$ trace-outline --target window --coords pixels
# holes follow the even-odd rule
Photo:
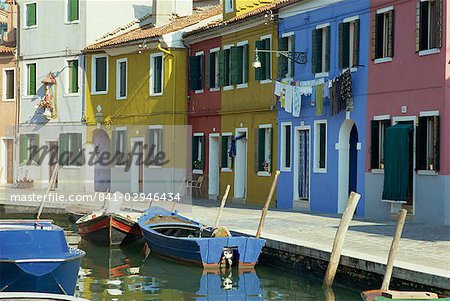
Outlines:
[[[36,64],[34,63],[30,63],[32,64],[27,64],[27,89],[26,93],[28,96],[32,96],[36,95],[36,70]]]
[[[163,55],[162,53],[158,53],[156,54],[151,54],[150,59],[151,63],[150,64],[150,96],[159,96],[163,94],[163,76],[164,72],[163,59]]]
[[[155,125],[153,126],[149,126],[148,135],[149,141],[148,139],[149,143],[148,148],[149,146],[150,159],[153,163],[153,160],[157,154],[163,150],[163,127],[160,125]]]
[[[230,133],[224,134],[226,133],[222,134],[221,156],[221,166],[222,170],[230,170],[232,167],[232,158],[229,154],[232,138],[232,134]]]
[[[189,57],[189,87],[191,91],[202,92],[203,92],[204,67],[204,52],[199,52],[194,56]]]
[[[34,162],[38,162],[39,158],[38,157],[39,139],[39,135],[37,134],[21,134],[20,137],[20,155],[19,153],[21,163],[30,161],[30,163],[34,161]]]
[[[126,158],[128,150],[128,143],[127,129],[125,128],[116,128],[112,133],[112,156],[115,157],[115,165],[118,166],[122,166],[126,164]]]
[[[359,64],[359,36],[360,32],[359,27],[360,22],[359,19],[354,19],[344,20],[344,22],[339,24],[339,68],[342,69],[357,67]]]
[[[231,82],[231,48],[234,47],[229,45],[224,47],[224,49],[220,51],[219,60],[219,85],[223,87],[228,87],[232,85]]]
[[[271,76],[271,64],[272,56],[270,52],[255,52],[255,61],[259,60],[261,64],[261,67],[255,69],[255,80],[270,82]],[[258,42],[257,40],[255,45],[257,50],[265,50],[269,51],[273,50],[271,45],[272,43],[271,35],[262,37]]]
[[[101,56],[93,56],[92,67],[92,73],[93,71],[92,78],[93,82],[92,83],[93,90],[93,94],[105,94],[107,93],[108,81],[108,57],[103,55]]]
[[[282,123],[281,126],[281,149],[280,153],[281,159],[281,169],[287,171],[289,171],[291,167],[291,127],[292,129],[291,123]]]
[[[218,49],[212,49],[211,48],[209,57],[210,61],[209,68],[210,68],[209,73],[210,71],[209,78],[209,86],[210,90],[214,90],[219,89],[219,61],[220,61],[219,57],[219,53],[220,49],[216,48]]]
[[[75,94],[79,93],[79,75],[78,71],[79,61],[77,60],[71,60],[67,62],[68,74],[68,93],[71,94]]]
[[[377,60],[389,58],[392,58],[394,54],[394,12],[393,7],[390,7],[378,10],[375,15],[372,26],[373,37],[372,38],[372,45],[373,59]]]
[[[240,85],[246,84],[248,81],[248,42],[240,42],[237,46],[231,47],[230,51],[231,71],[231,84],[235,84]],[[239,87],[244,87],[243,85]]]
[[[316,74],[323,74],[329,72],[330,68],[330,27],[327,23],[327,25],[321,25],[316,28],[318,29],[313,30],[312,37],[312,72]]]
[[[434,49],[441,48],[442,44],[442,0],[419,0],[417,6],[416,35],[416,44],[417,51],[424,51]]]
[[[81,166],[83,162],[82,143],[82,133],[65,133],[59,135],[59,162],[61,166]]]
[[[439,116],[425,116],[423,117],[419,117],[419,124],[417,130],[417,149],[416,160],[417,158],[416,166],[418,170],[439,171],[440,165],[440,123]]]
[[[295,71],[295,64],[294,60],[288,58],[285,56],[281,55],[278,57],[279,67],[279,73],[278,77],[281,79],[288,78],[293,78]],[[279,50],[284,51],[295,52],[295,39],[293,33],[283,34],[279,41]]]
[[[319,173],[325,173],[327,165],[327,120],[319,120],[314,122],[314,172]]]
[[[236,0],[225,0],[225,13],[229,13],[234,11],[234,1]]]
[[[128,79],[127,66],[127,60],[125,57],[124,59],[120,59],[116,61],[116,99],[120,100],[121,99],[126,99],[127,97],[127,83]]]
[[[371,153],[370,151],[371,158],[371,169],[380,170],[384,170],[384,145],[386,130],[390,125],[390,119],[386,119],[382,120],[371,120]]]
[[[3,69],[3,91],[2,100],[5,101],[11,101],[15,99],[15,70],[16,69],[12,68],[5,69],[7,68]]]
[[[79,0],[67,0],[67,21],[70,22],[75,22],[79,20]]]
[[[37,2],[33,2],[35,3],[29,3],[25,5],[26,12],[25,13],[25,22],[26,28],[28,28],[37,26]]]
[[[194,173],[203,173],[204,167],[205,161],[204,163],[205,155],[205,141],[203,133],[195,133],[193,137],[192,144],[192,168]]]
[[[272,162],[272,125],[268,124],[269,125],[260,125],[258,129],[258,157],[257,155],[258,161],[258,167],[257,169],[258,175],[266,175],[270,174],[271,170]]]

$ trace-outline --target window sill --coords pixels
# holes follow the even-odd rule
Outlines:
[[[193,174],[203,175],[203,170],[195,169],[193,169]]]
[[[34,26],[24,26],[23,29],[26,30],[33,29],[37,28],[37,25],[32,25]]]
[[[122,100],[126,100],[127,98],[127,96],[123,97],[117,97],[116,95],[116,100],[121,101]]]
[[[373,174],[384,174],[384,170],[382,169],[372,169],[371,172]]]
[[[227,91],[235,89],[234,88],[234,86],[232,85],[228,85],[230,86],[225,86],[223,87],[223,91]]]
[[[15,102],[15,99],[2,99],[2,102]]]
[[[327,173],[327,169],[319,168],[314,168],[313,172],[316,173],[324,174]]]
[[[281,81],[283,82],[292,83],[294,79],[292,78],[294,77],[287,76],[289,77],[282,78]]]
[[[374,60],[374,64],[378,64],[392,62],[393,60],[393,58],[391,57],[386,57],[384,58],[379,58]]]
[[[68,21],[66,19],[65,24],[68,25],[79,24],[80,22],[80,20]]]
[[[438,176],[439,174],[439,172],[432,170],[418,170],[417,173],[418,175],[431,176]]]
[[[159,169],[164,168],[162,166],[154,165],[149,165],[148,168],[151,169]]]
[[[90,93],[92,94],[90,95],[104,95],[108,94],[108,91],[94,91]]]
[[[270,172],[262,171],[258,171],[257,175],[263,177],[270,177],[271,175],[271,173]]]
[[[204,93],[204,90],[202,89],[200,90],[195,90],[195,94],[200,94]]]
[[[235,87],[238,89],[248,88],[248,84],[246,83],[242,83],[244,84],[239,84]]]
[[[71,165],[67,166],[62,166],[63,169],[68,169],[77,170],[81,169],[81,166]]]
[[[37,97],[37,95],[25,95],[21,98],[26,100],[29,99],[35,99],[33,98]]]
[[[220,88],[218,87],[216,88],[210,88],[209,91],[212,92],[219,92],[220,90]]]
[[[424,56],[436,54],[440,53],[440,49],[438,48],[434,48],[432,49],[431,49],[419,51],[419,56]]]
[[[342,69],[341,70],[341,74],[345,73],[347,70],[350,70],[351,73],[357,72],[358,70],[358,68],[357,67],[353,67],[349,68],[350,67],[346,67]]]
[[[230,168],[221,168],[221,172],[232,172],[232,169]]]
[[[266,80],[262,80],[261,79],[260,84],[265,84],[272,83],[272,79],[267,79]]]
[[[162,91],[161,93],[152,93],[151,92],[150,97],[158,97],[163,95]]]
[[[66,93],[62,96],[65,97],[80,97],[80,93]]]
[[[281,167],[280,170],[282,172],[291,172],[291,168],[289,167]]]
[[[382,199],[381,202],[388,203],[401,204],[405,204],[408,202],[404,201],[400,201],[390,200],[386,200]]]
[[[320,73],[316,73],[315,75],[315,78],[320,78],[327,77],[329,76],[329,72],[324,72]]]
[[[127,165],[115,165],[115,168],[124,169],[126,166]]]

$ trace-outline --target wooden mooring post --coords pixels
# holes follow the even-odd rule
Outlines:
[[[216,228],[220,225],[219,224],[222,214],[223,209],[227,200],[228,195],[230,190],[230,185],[227,185],[226,189],[221,202],[221,206],[220,206],[217,218],[215,223],[214,228]]]
[[[399,243],[402,233],[407,214],[407,210],[402,208],[399,212],[397,224],[395,233],[391,245],[389,254],[385,273],[381,289],[384,290],[388,290],[389,288],[393,270],[394,262],[398,248]]]
[[[49,193],[53,186],[56,180],[58,171],[59,171],[59,166],[57,163],[54,168],[53,172],[50,179],[49,185],[46,191],[46,193],[39,206],[36,218],[39,220],[42,213],[44,207],[45,197],[45,196],[49,195]]]
[[[360,195],[352,191],[347,202],[345,210],[343,214],[336,234],[328,267],[325,276],[323,284],[324,287],[331,287],[334,281],[335,276],[337,271],[345,238],[350,223],[352,219],[361,195]]]
[[[262,230],[264,226],[265,220],[267,214],[268,208],[269,210],[270,203],[276,187],[279,175],[280,175],[280,171],[277,170],[274,177],[271,188],[270,189],[269,194],[266,200],[261,216],[259,224],[256,235],[256,238],[259,238],[261,235]]]

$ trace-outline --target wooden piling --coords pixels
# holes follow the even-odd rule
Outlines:
[[[381,289],[384,290],[388,290],[389,288],[393,270],[394,262],[398,248],[398,246],[402,233],[407,214],[407,210],[401,209],[399,212],[397,224],[395,233],[392,242],[387,263],[386,269]]]
[[[280,171],[276,171],[270,190],[263,209],[262,212],[259,224],[256,235],[256,238],[259,238],[261,235],[262,230],[264,226],[264,224],[268,209],[269,209],[270,203],[275,190],[279,175],[280,175]]]
[[[227,185],[226,189],[221,202],[221,206],[220,206],[217,218],[215,223],[214,228],[216,228],[220,225],[219,224],[222,214],[223,209],[227,200],[228,195],[230,190],[230,185]]]
[[[60,165],[56,164],[53,171],[52,176],[51,176],[49,185],[46,191],[46,195],[48,195],[53,185],[56,180],[57,174],[59,170],[59,166]],[[37,215],[37,219],[39,220],[43,210],[44,206],[45,196],[44,197],[40,204]]]
[[[360,195],[352,191],[347,202],[345,210],[343,214],[336,234],[328,267],[325,276],[323,284],[324,287],[331,287],[334,281],[335,276],[337,271],[345,238],[349,225],[352,219],[361,195]]]

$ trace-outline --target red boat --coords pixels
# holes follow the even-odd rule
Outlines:
[[[428,292],[411,292],[403,291],[381,290],[372,290],[368,291],[364,291],[361,295],[364,301],[379,301],[396,300],[400,301],[413,300],[441,300],[450,301],[450,298],[444,296],[440,296],[436,294]]]
[[[129,243],[142,238],[142,232],[137,222],[138,219],[141,214],[139,213],[122,211],[113,213],[107,213],[100,211],[98,211],[84,216],[76,221],[76,224],[79,230],[79,233],[83,239],[90,241],[95,244],[102,245],[117,245]]]

